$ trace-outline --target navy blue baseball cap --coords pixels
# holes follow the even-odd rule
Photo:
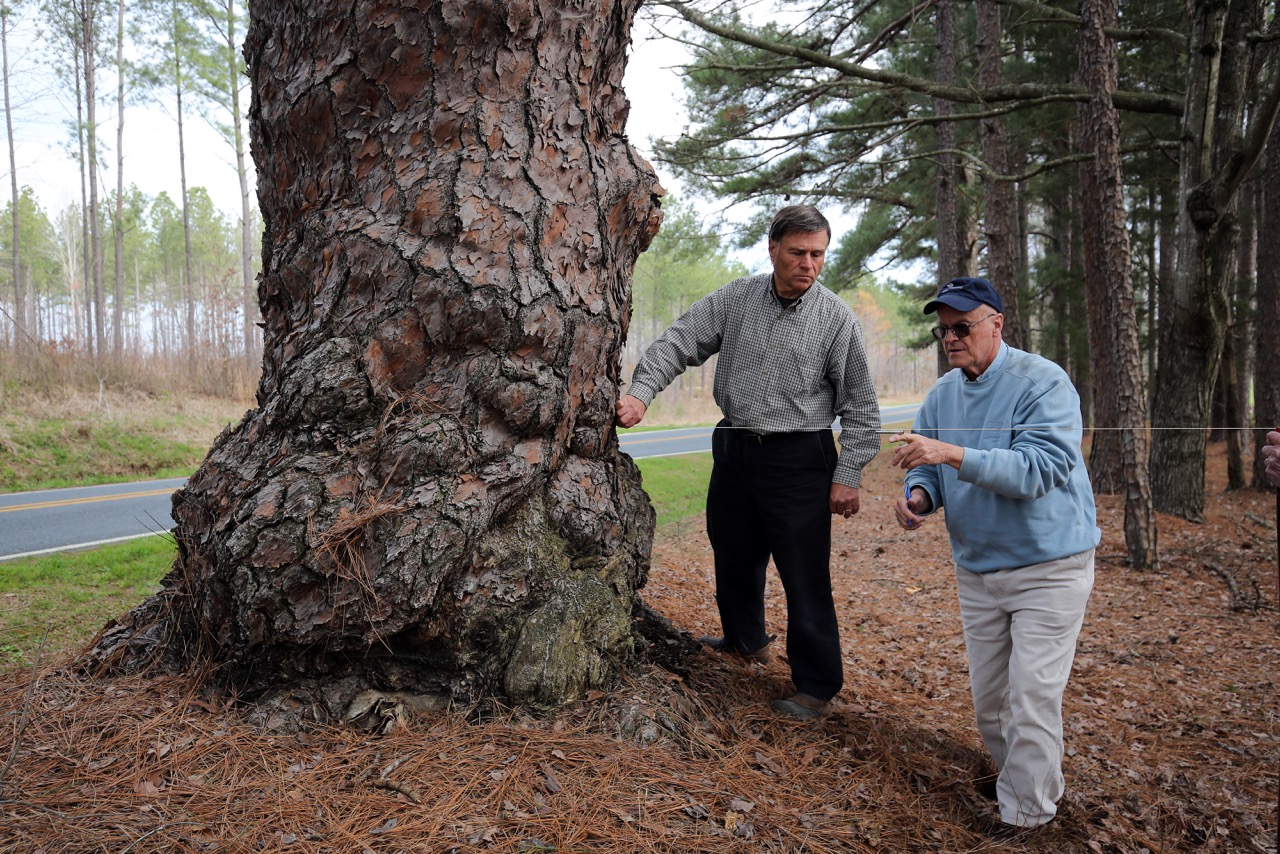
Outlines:
[[[962,312],[968,312],[984,304],[994,308],[998,313],[1003,313],[1003,302],[989,281],[983,278],[969,277],[959,277],[952,280],[942,287],[935,298],[925,305],[924,314],[934,313],[940,305],[945,305]]]

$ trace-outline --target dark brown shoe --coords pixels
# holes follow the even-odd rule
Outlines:
[[[797,693],[791,697],[773,701],[771,708],[778,713],[799,720],[811,720],[823,716],[829,708],[829,703],[804,693]]]
[[[703,636],[698,638],[698,642],[710,648],[714,651],[732,654],[747,658],[763,665],[768,663],[771,659],[771,655],[767,649],[767,644],[774,639],[770,636],[766,646],[752,652],[745,653],[729,648],[723,637]]]

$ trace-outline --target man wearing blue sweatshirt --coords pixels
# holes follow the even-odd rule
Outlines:
[[[919,530],[935,510],[946,506],[945,521],[952,547],[977,725],[999,772],[994,789],[1001,817],[993,835],[1006,839],[1051,821],[1064,791],[1062,701],[1094,576],[1094,551],[1100,539],[1092,491],[1081,450],[1082,426],[1079,396],[1063,369],[1042,357],[1010,347],[1002,341],[1003,302],[987,279],[962,277],[946,284],[923,311],[937,314],[940,324],[932,329],[953,369],[939,379],[926,397],[912,431],[894,435],[893,464],[907,470],[906,488],[894,507],[899,525],[909,531]]]

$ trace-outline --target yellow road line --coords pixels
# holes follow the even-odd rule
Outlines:
[[[176,489],[170,488],[127,493],[121,493],[99,496],[68,499],[0,507],[0,513],[30,510],[44,509],[107,501],[171,494]]]

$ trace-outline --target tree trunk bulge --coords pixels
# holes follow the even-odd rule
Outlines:
[[[622,136],[628,105],[620,86],[636,0],[410,2],[253,2],[245,52],[253,85],[251,131],[265,231],[259,297],[265,323],[264,368],[256,410],[218,439],[201,468],[174,498],[179,556],[163,592],[104,633],[93,650],[97,663],[128,668],[213,661],[243,692],[296,683],[318,685],[331,713],[364,688],[431,693],[465,701],[496,692],[515,702],[555,705],[602,684],[632,649],[632,612],[647,575],[654,517],[633,462],[619,451],[613,425],[634,263],[660,222],[658,179]]]

